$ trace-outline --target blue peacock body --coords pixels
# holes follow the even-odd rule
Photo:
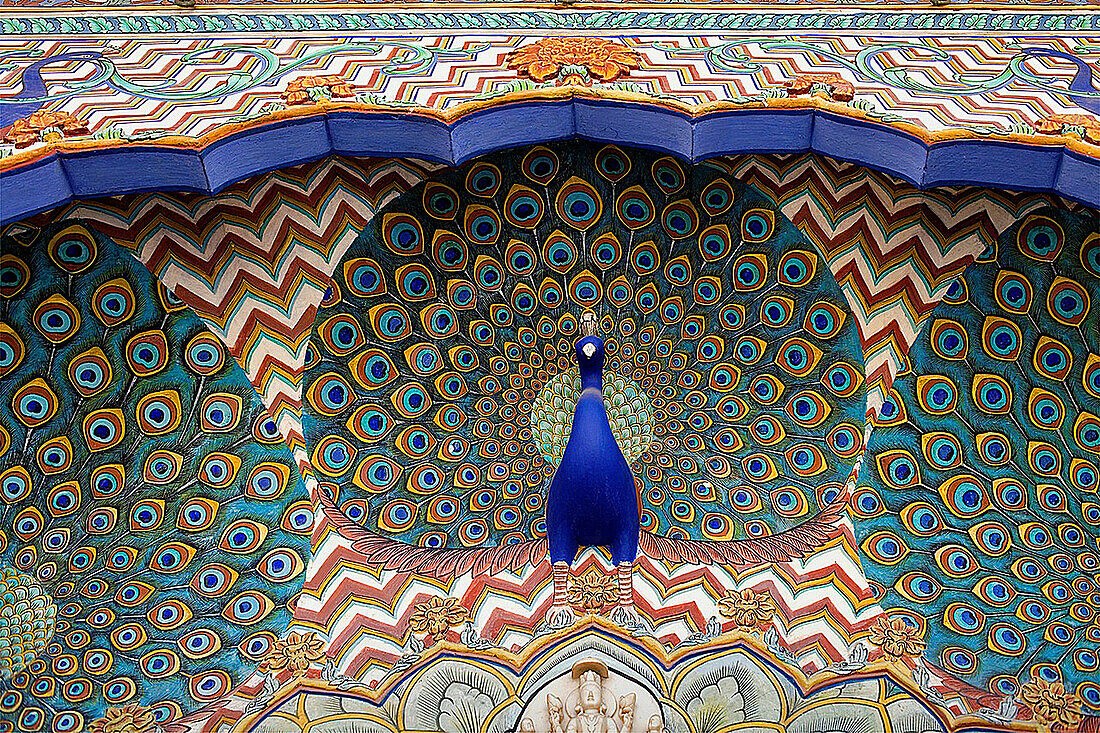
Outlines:
[[[633,474],[613,432],[604,402],[602,372],[605,353],[602,340],[595,336],[586,335],[575,344],[582,389],[573,414],[570,435],[546,495],[546,517],[547,547],[550,560],[558,566],[571,564],[582,547],[598,546],[607,547],[616,566],[630,566],[637,557],[640,534],[640,505]]]

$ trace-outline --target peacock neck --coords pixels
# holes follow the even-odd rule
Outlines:
[[[581,370],[582,391],[590,388],[594,388],[598,391],[602,392],[602,368],[591,366],[587,368],[582,367]]]

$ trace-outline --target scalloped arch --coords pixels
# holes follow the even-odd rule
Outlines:
[[[605,93],[574,95],[532,94],[529,99],[465,104],[441,114],[419,109],[407,112],[335,110],[321,112],[292,111],[278,114],[257,125],[227,125],[197,141],[179,138],[156,144],[118,146],[111,141],[80,141],[49,146],[45,153],[14,164],[3,175],[5,194],[0,201],[0,223],[11,223],[76,199],[154,191],[215,193],[246,177],[334,155],[420,158],[453,165],[497,149],[575,138],[658,149],[694,162],[725,154],[814,152],[891,174],[921,188],[959,184],[1054,193],[1093,206],[1100,206],[1100,160],[1061,145],[1044,146],[1006,140],[942,137],[908,124],[890,126],[864,118],[809,108],[709,109],[615,97]]]

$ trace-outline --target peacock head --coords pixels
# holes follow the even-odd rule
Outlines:
[[[601,375],[605,356],[604,343],[598,336],[585,336],[577,341],[575,346],[577,362],[582,378],[591,375]]]
[[[83,61],[96,62],[104,59],[104,53],[97,51],[78,51],[65,54],[61,54],[41,59],[41,63],[45,65],[49,63],[61,61]]]

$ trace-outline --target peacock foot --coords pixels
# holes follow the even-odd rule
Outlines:
[[[572,608],[567,605],[553,605],[547,614],[545,620],[545,626],[550,630],[558,630],[567,628],[573,625],[576,620],[576,616]]]
[[[651,632],[651,628],[649,624],[637,611],[633,604],[625,604],[616,606],[609,616],[611,622],[623,628],[632,632]]]

